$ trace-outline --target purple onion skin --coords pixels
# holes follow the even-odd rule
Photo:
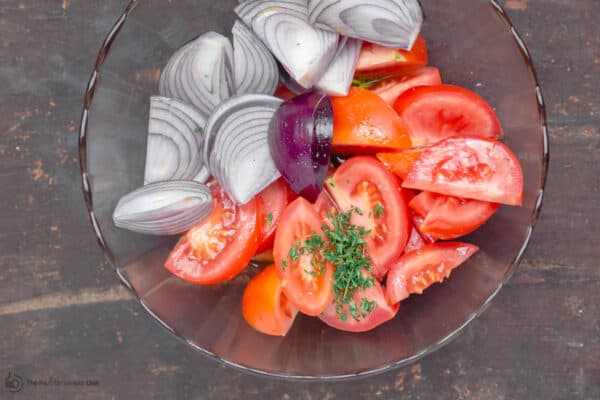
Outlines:
[[[270,150],[276,166],[293,191],[312,202],[316,201],[323,187],[328,170],[332,145],[333,129],[333,111],[332,104],[328,96],[320,91],[311,91],[284,102],[278,110],[271,121],[269,137]]]

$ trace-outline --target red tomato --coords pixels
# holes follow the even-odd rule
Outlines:
[[[173,274],[186,281],[197,284],[211,284],[232,279],[240,273],[245,268],[256,251],[258,245],[260,224],[257,220],[256,202],[254,199],[242,206],[236,204],[217,183],[213,183],[211,187],[212,197],[212,210],[210,216],[194,227],[182,237],[165,262],[165,267]]]
[[[279,279],[276,267],[273,264],[264,269],[249,282],[244,292],[242,302],[242,310],[245,320],[255,329],[266,334],[280,336],[284,336],[290,329],[297,314],[298,310],[292,305],[288,301],[282,292],[281,283]]]
[[[418,230],[414,227],[413,227],[411,231],[411,234],[405,249],[405,252],[408,252],[419,249],[425,246],[426,244],[424,240],[421,236]]]
[[[322,221],[331,227],[332,225],[329,214],[336,216],[339,211],[335,202],[327,190],[322,190],[314,206],[320,216]]]
[[[398,77],[394,77],[386,79],[376,84],[369,89],[374,92],[388,104],[393,107],[396,100],[404,93],[410,89],[420,86],[428,86],[441,85],[442,81],[440,73],[438,69],[434,67],[423,67],[408,71],[403,75]]]
[[[435,242],[439,239],[429,234],[422,231],[421,228],[423,224],[424,220],[424,218],[413,211],[412,212],[412,209],[410,213],[414,229],[416,229],[425,243],[426,244],[430,244]]]
[[[416,213],[423,218],[426,217],[433,207],[437,199],[444,196],[431,192],[423,191],[414,197],[409,203],[409,207]]]
[[[436,86],[423,86],[410,89],[396,100],[394,108],[401,117],[409,131],[413,145],[417,146],[437,142],[448,137],[469,135],[490,138],[496,138],[502,136],[503,132],[499,121],[493,109],[485,100],[475,93],[461,87],[450,85],[440,85]]]
[[[290,90],[284,85],[283,84],[279,84],[279,85],[274,95],[274,96],[279,98],[285,101],[290,99],[296,97],[296,94]]]
[[[463,138],[449,138],[427,149],[415,163],[411,171],[403,183],[403,187],[433,192],[458,197],[512,205],[521,205],[523,201],[523,174],[520,163],[510,149],[502,143],[494,140],[471,137]]]
[[[287,207],[281,217],[281,221],[276,231],[274,249],[273,254],[282,284],[283,290],[290,302],[302,312],[307,315],[316,316],[323,312],[333,299],[333,279],[334,269],[329,263],[325,263],[323,272],[319,272],[320,267],[313,266],[313,257],[309,254],[301,254],[295,259],[290,256],[290,251],[299,242],[301,246],[313,233],[323,237],[321,218],[312,205],[303,198],[298,198]]]
[[[376,156],[391,172],[403,179],[406,179],[414,164],[427,147],[423,146],[421,147],[415,147],[398,152],[392,153],[377,153]]]
[[[347,305],[343,306],[347,316],[346,320],[343,322],[337,314],[335,303],[332,303],[319,317],[323,322],[332,327],[343,331],[354,332],[363,332],[371,330],[384,323],[392,319],[398,313],[399,305],[391,306],[388,302],[384,290],[379,282],[375,281],[374,286],[356,291],[352,299],[356,304],[360,304],[365,297],[368,301],[375,301],[376,307],[364,317],[360,317],[358,321],[349,314]]]
[[[256,253],[259,254],[271,249],[274,241],[275,231],[279,223],[280,217],[287,205],[291,202],[294,197],[293,193],[285,182],[283,178],[280,178],[258,194],[256,198],[258,217],[261,222],[260,243]]]
[[[423,66],[428,63],[427,48],[423,35],[419,34],[411,50],[409,51],[381,46],[376,44],[364,42],[357,64],[356,71],[357,76],[363,76],[388,75],[404,69],[408,67]]]
[[[382,278],[386,273],[390,263],[397,259],[405,248],[410,232],[410,222],[406,203],[398,188],[399,182],[376,158],[365,156],[351,158],[339,167],[332,179],[327,181],[326,185],[340,209],[346,212],[354,208],[360,210],[360,215],[355,211],[350,219],[353,224],[361,226],[370,231],[366,238],[368,253],[371,259],[373,268],[371,272],[375,277]]]
[[[387,295],[391,304],[395,304],[407,298],[411,294],[420,294],[427,288],[437,282],[441,282],[450,275],[451,271],[460,265],[478,251],[478,247],[470,244],[457,242],[444,242],[427,245],[417,250],[406,253],[392,266],[387,278]]]
[[[440,195],[434,202],[424,219],[423,223],[420,227],[421,231],[442,240],[451,240],[471,233],[482,225],[493,216],[499,207],[499,204],[476,200],[472,200]]]
[[[393,151],[411,147],[409,135],[402,121],[391,107],[374,93],[364,89],[352,87],[347,97],[331,97],[333,106],[334,118],[333,152],[337,154],[355,154],[374,153],[384,151]]]

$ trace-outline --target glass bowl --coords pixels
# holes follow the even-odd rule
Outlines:
[[[157,238],[133,234],[114,227],[111,216],[119,197],[143,185],[149,96],[157,93],[157,83],[161,69],[176,49],[199,34],[211,30],[227,34],[234,20],[233,8],[237,0],[139,0],[130,2],[102,45],[86,94],[80,132],[80,153],[84,194],[97,238],[120,279],[138,298],[142,306],[157,322],[190,347],[214,359],[247,371],[274,376],[303,379],[337,379],[368,375],[410,363],[446,344],[483,311],[509,278],[523,255],[542,202],[548,157],[548,147],[543,100],[528,51],[499,4],[492,0],[422,0],[426,21],[423,32],[430,49],[430,63],[440,68],[445,82],[461,85],[476,91],[489,101],[497,111],[506,133],[505,142],[515,151],[524,169],[524,207],[502,207],[490,222],[464,240],[479,245],[482,250],[455,272],[448,281],[404,302],[394,320],[368,333],[350,334],[329,328],[317,319],[299,316],[287,337],[270,337],[256,332],[244,322],[241,312],[241,296],[246,282],[255,271],[252,267],[233,281],[215,286],[192,286],[172,276],[162,265],[177,238]]]

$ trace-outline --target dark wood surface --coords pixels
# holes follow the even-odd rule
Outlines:
[[[535,60],[548,106],[552,152],[545,206],[524,261],[508,286],[503,289],[490,308],[450,345],[410,367],[363,380],[328,384],[294,383],[256,378],[217,364],[194,353],[159,329],[119,284],[110,266],[105,262],[90,228],[81,193],[77,151],[77,129],[83,92],[100,43],[125,4],[124,0],[0,0],[0,283],[0,379],[10,372],[26,379],[89,379],[99,381],[91,386],[35,386],[27,383],[20,393],[8,393],[0,380],[0,398],[47,399],[133,399],[137,398],[230,399],[600,399],[600,105],[600,29],[597,24],[600,8],[599,0],[506,0],[504,4],[526,41]]]

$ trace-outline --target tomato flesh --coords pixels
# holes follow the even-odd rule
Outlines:
[[[436,194],[431,192],[423,191],[414,197],[409,203],[409,207],[421,217],[425,218],[431,210],[436,202],[443,195]]]
[[[419,232],[415,227],[413,227],[407,244],[405,248],[405,252],[407,253],[411,251],[419,249],[425,246],[427,244],[426,243]]]
[[[333,280],[334,268],[329,263],[325,263],[322,271],[320,271],[320,263],[313,264],[313,256],[306,254],[301,254],[294,259],[290,257],[290,250],[298,245],[302,246],[311,235],[315,234],[323,238],[322,223],[320,216],[311,204],[302,198],[298,198],[287,207],[282,215],[280,224],[276,231],[273,255],[282,284],[283,291],[290,302],[304,314],[316,316],[323,312],[333,298]]]
[[[286,335],[293,323],[298,311],[287,299],[282,292],[281,283],[275,265],[270,265],[264,269],[249,282],[244,292],[242,300],[242,310],[244,318],[252,327],[260,332],[271,335],[282,336]]]
[[[412,294],[420,294],[434,283],[441,282],[449,276],[451,272],[478,251],[478,247],[470,244],[457,242],[445,242],[431,244],[405,254],[392,266],[387,278],[387,295],[391,304],[395,304],[407,298]]]
[[[260,243],[256,252],[258,254],[262,253],[272,248],[276,229],[279,223],[281,214],[294,197],[292,192],[282,177],[269,186],[256,196],[258,218],[261,222],[260,239]]]
[[[395,102],[399,97],[410,89],[420,86],[428,86],[441,85],[442,81],[440,73],[438,69],[434,67],[422,67],[416,69],[410,70],[401,76],[388,78],[374,85],[374,86],[369,89],[374,92],[388,104],[393,107]]]
[[[471,137],[449,138],[429,148],[418,158],[403,184],[404,187],[464,198],[511,205],[522,205],[523,199],[523,172],[517,158],[507,146],[498,141],[487,139]]]
[[[376,157],[385,165],[387,169],[401,178],[406,179],[416,161],[427,147],[414,147],[412,148],[403,150],[399,152],[391,153],[377,153]]]
[[[423,66],[427,64],[428,59],[426,42],[421,34],[419,34],[411,50],[395,49],[367,42],[364,42],[359,57],[356,68],[356,76],[362,76],[366,75],[371,76],[392,74],[408,67]]]
[[[334,116],[333,151],[336,154],[369,154],[378,152],[393,151],[411,147],[410,137],[402,121],[393,109],[374,93],[364,89],[352,87],[347,97],[332,97]]]
[[[360,304],[363,299],[370,301],[374,301],[376,305],[374,309],[364,317],[360,317],[358,321],[351,316],[348,311],[348,306],[344,305],[343,310],[347,315],[346,320],[341,319],[337,312],[335,303],[330,304],[329,306],[319,317],[323,322],[332,327],[343,331],[352,332],[365,332],[371,330],[392,319],[397,314],[399,307],[399,303],[393,306],[388,303],[384,290],[380,283],[375,281],[374,286],[364,289],[357,290],[352,299],[356,304]]]
[[[490,138],[499,138],[503,133],[501,125],[493,109],[485,100],[475,93],[466,89],[452,85],[439,85],[435,86],[423,86],[412,88],[396,99],[394,108],[405,124],[408,129],[413,145],[417,146],[436,142],[449,137],[466,135]]]
[[[326,186],[340,209],[344,211],[357,210],[352,213],[351,223],[363,227],[371,232],[366,236],[367,248],[372,264],[372,275],[381,279],[385,274],[390,264],[402,254],[410,233],[410,221],[408,213],[408,208],[399,188],[398,180],[375,158],[366,156],[353,157],[340,166],[331,180],[327,181]]]
[[[178,277],[188,282],[196,284],[212,284],[232,279],[240,273],[247,265],[258,247],[258,233],[260,226],[257,220],[256,202],[254,199],[244,205],[237,205],[224,191],[218,184],[214,183],[211,185],[212,201],[212,209],[211,214],[182,237],[165,262],[165,268]]]

